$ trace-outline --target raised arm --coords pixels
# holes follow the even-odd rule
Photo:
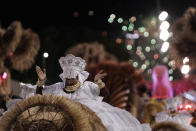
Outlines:
[[[36,84],[37,86],[36,90],[36,94],[42,94],[42,90],[46,80],[46,69],[43,70],[43,72],[39,66],[36,66],[36,70],[38,78],[38,80]]]
[[[105,83],[101,81],[103,80],[102,79],[106,76],[107,76],[107,73],[103,73],[103,70],[100,70],[96,75],[94,79],[94,82],[98,85],[100,89],[104,87],[105,87]]]

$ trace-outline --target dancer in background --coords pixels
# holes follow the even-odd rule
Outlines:
[[[169,80],[168,70],[166,66],[162,65],[158,65],[153,68],[152,77],[153,81],[152,86],[152,97],[154,97],[160,99],[169,98],[173,97],[173,89],[171,84]]]

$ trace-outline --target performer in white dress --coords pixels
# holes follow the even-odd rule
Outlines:
[[[33,86],[29,84],[24,84],[21,86],[22,90],[21,95],[24,98],[31,96],[37,93],[42,94],[52,94],[65,96],[69,98],[77,101],[85,105],[95,112],[97,115],[102,121],[106,128],[110,131],[147,131],[151,130],[150,126],[147,124],[142,125],[139,121],[128,112],[125,110],[119,109],[121,108],[114,107],[102,101],[103,98],[99,96],[100,90],[100,88],[102,88],[106,85],[100,80],[107,74],[101,73],[103,72],[98,73],[95,77],[95,83],[89,81],[85,81],[87,78],[89,74],[88,72],[84,71],[86,64],[84,60],[79,57],[76,57],[70,54],[68,55],[60,58],[59,61],[60,65],[63,70],[63,72],[64,73],[60,74],[60,78],[64,81],[60,82],[53,85],[43,87],[46,76],[45,69],[43,72],[37,65],[36,70],[39,78],[37,83],[38,84]]]
[[[177,111],[177,107],[181,104],[182,100],[181,96],[177,96],[173,98],[169,98],[165,100],[166,106],[166,107],[165,111],[158,113],[155,118],[156,123],[162,122],[169,121],[180,124],[181,126],[189,131],[196,131],[196,128],[190,125],[192,119],[193,119],[192,115],[188,113],[189,112],[182,110],[184,111]]]

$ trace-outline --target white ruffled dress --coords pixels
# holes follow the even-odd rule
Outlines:
[[[102,101],[103,97],[99,97],[100,90],[97,84],[94,83],[89,81],[85,81],[78,90],[73,93],[68,93],[64,92],[63,87],[64,89],[64,83],[62,82],[57,83],[53,85],[44,87],[42,91],[43,95],[46,94],[54,94],[60,96],[66,96],[67,98],[75,100],[85,105],[95,112],[97,115],[102,121],[105,126],[108,130],[109,131],[150,131],[151,129],[149,125],[142,124],[134,117],[128,112],[125,110],[119,109],[121,108],[114,107]],[[22,91],[21,96],[24,98],[34,95],[36,90],[36,86],[33,86],[29,84],[27,85],[24,84],[22,87]]]
[[[68,93],[64,92],[63,88],[65,87],[64,83],[65,83],[63,74],[59,75],[63,81],[49,86],[45,86],[42,91],[42,94],[54,94],[60,96],[65,96],[70,99],[72,99],[81,103],[87,106],[88,107],[97,114],[97,115],[102,121],[105,126],[108,130],[109,131],[151,131],[150,125],[148,124],[142,124],[133,116],[128,111],[115,107],[112,106],[102,101],[103,97],[99,97],[100,91],[98,85],[94,83],[89,81],[84,81],[88,78],[89,73],[85,71],[78,73],[78,80],[80,81],[81,85],[79,89],[73,93]],[[36,91],[36,85],[32,86],[31,84],[21,84],[21,97],[26,98],[34,95]]]

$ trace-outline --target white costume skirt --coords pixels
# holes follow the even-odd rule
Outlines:
[[[102,121],[105,126],[108,130],[109,131],[143,131],[143,125],[133,116],[128,111],[115,107],[112,106],[106,103],[101,101],[91,100],[79,100],[79,102],[85,105],[95,112],[97,115]],[[146,129],[144,130],[147,131],[151,130],[149,125],[149,129]],[[144,125],[145,127],[146,128],[148,126]]]

